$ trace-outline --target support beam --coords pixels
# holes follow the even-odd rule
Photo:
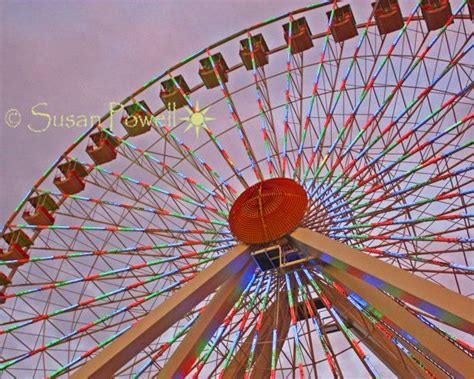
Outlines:
[[[418,378],[425,377],[427,373],[413,361],[403,354],[393,342],[388,340],[387,336],[380,330],[372,325],[359,310],[354,307],[347,299],[342,296],[335,290],[321,282],[322,289],[333,305],[337,310],[351,330],[381,361],[395,373],[398,378]],[[449,376],[432,362],[428,360],[412,346],[404,344],[405,348],[417,359],[437,378],[446,378]]]
[[[203,312],[176,349],[156,377],[158,379],[181,378],[186,377],[191,369],[194,363],[206,345],[202,342],[210,340],[221,323],[248,284],[256,268],[255,262],[250,261],[240,272],[225,282],[219,289],[207,306],[204,312]]]
[[[442,320],[449,325],[470,334],[474,334],[474,302],[470,299],[441,286],[361,252],[344,244],[329,238],[319,233],[303,228],[299,228],[289,237],[301,250],[327,264],[363,280],[373,286],[389,293],[416,307],[421,309],[437,318]]]
[[[271,315],[269,319],[262,321],[268,323],[271,327],[267,338],[259,340],[262,345],[259,355],[256,355],[254,364],[250,379],[255,379],[270,378],[271,374],[272,344],[272,336],[273,328],[276,328],[278,336],[276,350],[277,363],[281,351],[286,340],[290,326],[290,316],[288,300],[286,294],[281,294],[276,304],[276,312]]]
[[[362,326],[354,322],[352,330],[355,335],[361,340],[378,359],[382,362],[399,378],[423,378],[426,374],[420,369],[422,368],[415,369],[415,367],[406,367],[405,362],[401,360],[399,356],[394,355],[390,349],[386,346],[382,346],[378,344],[376,339],[371,336],[365,338],[367,332]],[[442,378],[443,376],[436,378]]]
[[[343,285],[350,292],[355,292],[383,315],[383,320],[389,323],[397,329],[404,331],[414,338],[419,344],[419,348],[426,351],[445,369],[457,377],[461,376],[469,378],[474,376],[474,368],[471,358],[435,331],[425,324],[402,306],[377,289],[359,279],[348,274],[334,267],[326,266],[321,269],[335,280]]]
[[[132,328],[103,350],[73,374],[72,379],[81,379],[90,378],[99,379],[112,378],[115,372],[141,352],[146,347],[167,330],[178,320],[182,318],[224,282],[236,274],[251,260],[249,246],[240,244],[234,247],[204,270],[199,273],[196,277],[179,289],[171,296],[144,317]]]
[[[254,353],[255,360],[253,367],[252,378],[268,378],[270,375],[272,332],[276,322],[279,322],[276,326],[280,337],[277,347],[277,353],[281,350],[289,329],[290,321],[288,316],[289,310],[287,296],[283,293],[278,301],[276,301],[263,313],[262,323]],[[244,377],[247,362],[254,335],[256,331],[256,326],[242,344],[237,352],[233,357],[230,363],[224,373],[223,379],[241,378]]]

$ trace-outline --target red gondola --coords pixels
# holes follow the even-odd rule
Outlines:
[[[250,44],[248,38],[244,39],[240,41],[241,48],[239,54],[243,62],[246,69],[249,70],[253,69],[252,61],[252,57],[251,50],[253,50],[253,54],[255,62],[255,67],[261,67],[268,64],[268,54],[267,56],[269,50],[265,40],[264,39],[262,34],[257,34],[257,35],[250,37]]]
[[[182,75],[179,75],[171,79],[161,82],[162,89],[160,92],[160,97],[165,105],[169,110],[178,109],[186,105],[187,103],[185,96],[190,93],[190,90]]]
[[[346,5],[342,7],[335,9],[333,19],[330,28],[335,42],[342,42],[354,37],[358,34],[355,21],[350,5]],[[328,19],[330,18],[331,12],[327,12]]]
[[[0,250],[0,259],[1,261],[24,260],[29,259],[29,255],[20,245],[16,243],[11,243],[7,251],[3,252],[3,250]],[[8,263],[7,266],[11,268],[15,268],[27,262],[15,262],[13,263]]]
[[[129,136],[133,137],[136,136],[141,135],[147,132],[151,129],[152,117],[152,113],[145,101],[141,101],[138,103],[134,103],[125,107],[126,114],[121,118],[121,123],[127,132]],[[108,147],[104,147],[104,151],[108,149]],[[113,155],[111,151],[108,156]]]
[[[33,243],[29,237],[23,230],[19,229],[8,233],[3,234],[3,239],[10,245],[15,243],[22,247],[22,248],[31,246]]]
[[[229,69],[221,53],[216,54],[212,55],[212,63],[211,60],[211,56],[200,60],[200,65],[199,74],[205,85],[209,89],[219,86],[219,81],[212,64],[213,63],[221,81],[226,83],[228,80],[227,70]]]
[[[424,18],[426,22],[427,27],[429,31],[433,31],[442,28],[448,21],[452,15],[450,4],[448,0],[423,0],[421,4],[421,10]],[[453,21],[449,22],[452,23]]]
[[[5,253],[0,249],[0,260],[5,261],[27,259],[30,257],[26,251],[26,249],[33,244],[33,243],[27,234],[23,230],[19,229],[12,232],[4,234],[3,238],[9,245],[8,249]],[[6,265],[11,268],[16,267],[23,263],[11,263]]]
[[[377,2],[372,3],[372,7],[374,7],[374,15],[377,26],[380,34],[383,35],[399,30],[403,27],[404,23],[402,14],[397,0],[380,0]]]
[[[311,31],[307,23],[306,18],[303,17],[298,19],[291,22],[291,53],[294,54],[300,53],[314,46],[311,37]],[[289,43],[290,27],[290,23],[288,23],[283,25],[284,31],[284,37],[288,45]]]
[[[33,206],[33,210],[25,210],[22,216],[25,221],[29,224],[36,225],[53,225],[55,220],[52,214],[58,207],[56,203],[49,194],[45,193],[30,198],[29,203]]]
[[[86,151],[96,165],[104,164],[113,160],[116,158],[117,154],[115,147],[119,144],[116,138],[115,138],[103,130],[98,132],[91,135],[90,136],[92,143],[88,144],[86,148]]]
[[[2,272],[0,272],[0,284],[1,286],[5,286],[11,283],[10,279]]]
[[[87,171],[81,163],[74,161],[70,161],[63,164],[58,167],[63,176],[57,174],[54,179],[54,183],[56,186],[62,193],[70,195],[78,193],[82,191],[85,187],[85,183],[83,178],[88,175]]]

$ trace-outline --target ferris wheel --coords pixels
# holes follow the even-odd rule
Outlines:
[[[272,377],[472,377],[473,285],[473,115],[473,1],[422,0],[416,1],[379,0],[362,10],[349,2],[323,1],[264,21],[198,51],[149,81],[114,107],[95,125],[76,140],[39,178],[8,219],[3,229],[0,261],[0,377],[14,377],[183,377],[255,378]]]

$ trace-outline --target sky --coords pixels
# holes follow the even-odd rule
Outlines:
[[[92,122],[91,117],[106,114],[110,103],[119,101],[156,75],[199,49],[262,20],[308,5],[312,1],[244,1],[240,0],[200,1],[127,1],[93,0],[71,1],[30,1],[0,0],[0,223],[4,223],[18,203],[44,171]],[[44,119],[38,118],[33,112],[47,113],[55,117],[58,125],[61,118],[70,115],[76,120],[84,116],[87,124],[81,127],[77,121],[72,128],[51,126],[46,130]],[[355,12],[368,10],[370,1],[352,1]],[[11,120],[18,121],[18,126],[8,125]]]

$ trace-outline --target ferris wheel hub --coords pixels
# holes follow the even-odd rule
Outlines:
[[[286,178],[274,178],[259,182],[245,190],[237,199],[230,210],[229,219],[230,229],[236,239],[247,244],[261,244],[276,240],[290,233],[300,225],[308,207],[308,197],[305,189],[294,180]]]

